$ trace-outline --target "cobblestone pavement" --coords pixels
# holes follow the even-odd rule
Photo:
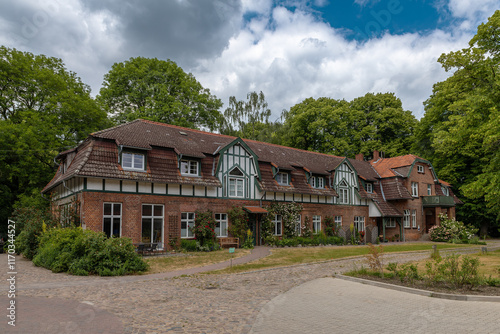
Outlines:
[[[118,319],[125,333],[248,333],[256,321],[260,311],[274,298],[302,284],[359,267],[365,261],[361,258],[337,260],[328,262],[271,269],[241,274],[192,275],[171,277],[165,273],[165,277],[149,275],[126,277],[118,279],[95,277],[77,277],[64,274],[54,274],[42,268],[34,267],[31,262],[17,257],[17,297],[35,301],[46,300],[47,308],[54,302],[64,300],[69,303],[74,301],[92,306],[95,316],[101,316],[101,311],[112,322]],[[65,319],[47,317],[45,321],[61,330],[58,331],[45,331],[40,329],[51,327],[46,324],[33,333],[70,333],[75,334],[79,331],[65,323]],[[403,254],[386,254],[385,261],[394,261],[403,262],[428,258],[429,252]],[[6,267],[7,257],[1,253],[0,262]],[[0,286],[2,297],[6,295],[7,284]],[[387,326],[390,332],[390,324],[399,320],[391,316]],[[2,282],[6,282],[7,277],[3,269],[0,278]],[[408,316],[416,310],[407,304]],[[3,297],[0,301],[0,309],[6,310]],[[96,328],[84,333],[103,333]],[[78,310],[71,308],[68,312],[77,314]],[[299,304],[296,314],[304,307]],[[323,318],[317,318],[317,322],[323,322]],[[346,294],[351,291],[342,291]]]
[[[410,333],[414,334],[425,333],[495,333],[499,333],[500,327],[500,303],[490,302],[469,302],[431,298],[333,278],[320,278],[296,287],[274,298],[262,308],[250,333],[254,334],[293,333]]]

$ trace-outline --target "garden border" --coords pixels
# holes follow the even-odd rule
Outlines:
[[[339,274],[333,277],[345,280],[379,287],[398,291],[430,297],[435,298],[464,301],[500,302],[500,296],[467,295],[461,295],[442,293],[431,291],[412,288],[404,286],[396,285],[365,279],[354,277],[347,276]]]

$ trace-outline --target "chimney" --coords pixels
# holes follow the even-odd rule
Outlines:
[[[376,161],[380,159],[379,151],[378,150],[374,150],[373,153],[373,160]]]
[[[364,161],[364,155],[362,153],[358,153],[360,154],[355,155],[355,159],[359,161]]]

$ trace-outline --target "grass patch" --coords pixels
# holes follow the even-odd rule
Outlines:
[[[233,268],[228,268],[211,273],[235,273],[262,269],[276,267],[293,265],[318,262],[349,257],[356,256],[360,256],[368,254],[368,247],[364,246],[333,246],[329,247],[295,248],[285,248],[273,249],[271,255],[250,263],[233,266]],[[410,243],[412,244],[390,245],[384,245],[384,253],[431,250],[433,244],[429,243]],[[436,243],[439,250],[469,247],[474,245],[462,245],[442,243]]]
[[[246,255],[250,253],[250,250],[242,249],[236,249],[232,257],[227,249],[221,250],[209,252],[191,252],[176,256],[171,256],[148,258],[144,258],[145,262],[147,262],[149,266],[149,270],[144,274],[150,274],[159,273],[192,268],[223,262],[231,259],[231,257],[238,258]]]

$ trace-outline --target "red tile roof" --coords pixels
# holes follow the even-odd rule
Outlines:
[[[422,159],[415,155],[410,154],[408,155],[401,156],[390,158],[382,158],[376,161],[370,161],[370,163],[377,172],[381,177],[389,177],[396,176],[399,175],[392,170],[395,169],[401,173],[400,170],[397,170],[398,168],[411,166],[416,159]],[[402,176],[407,176],[406,174]]]

